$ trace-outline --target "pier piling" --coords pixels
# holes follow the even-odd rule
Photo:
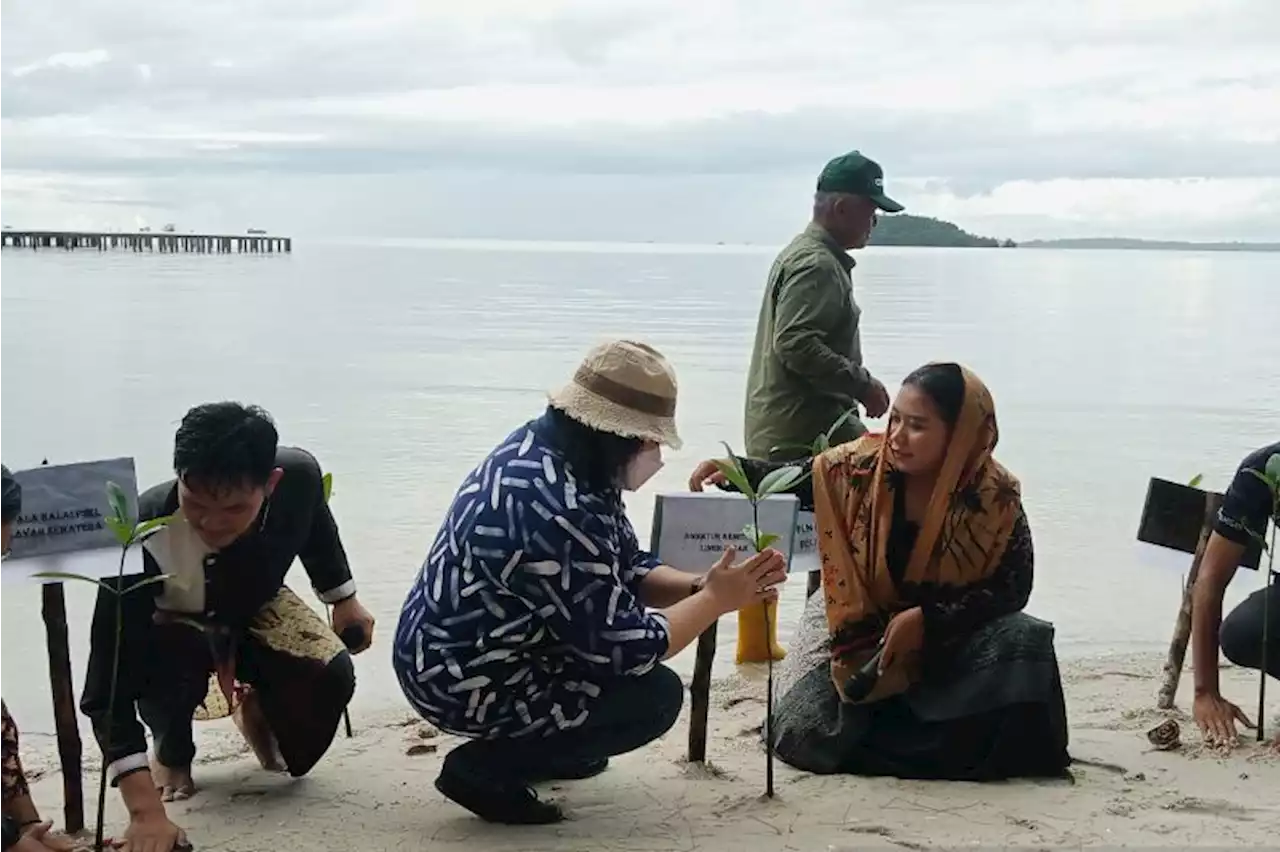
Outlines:
[[[182,234],[170,232],[103,232],[4,230],[2,248],[13,248],[77,250],[123,250],[136,252],[229,254],[227,253],[291,253],[293,238],[261,234],[231,235],[203,234]]]

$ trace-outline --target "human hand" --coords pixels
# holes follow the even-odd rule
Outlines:
[[[15,848],[32,852],[73,852],[82,846],[72,838],[60,833],[51,833],[52,823],[47,821],[34,824],[28,827],[23,831],[22,842]]]
[[[1237,744],[1236,720],[1248,728],[1254,728],[1253,724],[1239,707],[1216,693],[1205,692],[1196,694],[1193,703],[1193,715],[1202,732],[1205,742],[1211,746],[1233,746]]]
[[[873,377],[864,392],[861,401],[865,407],[867,416],[873,419],[881,417],[889,410],[890,400],[886,389],[881,381]]]
[[[920,650],[923,646],[924,632],[923,610],[918,606],[896,614],[890,621],[885,634],[883,647],[878,668],[881,675],[896,662],[905,659],[911,654]]]
[[[754,604],[767,602],[777,599],[777,586],[785,582],[787,578],[785,560],[779,551],[769,548],[740,563],[734,564],[736,549],[730,545],[722,554],[719,560],[706,574],[704,590],[715,599],[723,615]]]
[[[347,628],[356,627],[360,628],[362,636],[362,644],[349,649],[352,654],[358,654],[368,649],[372,645],[375,620],[371,613],[360,603],[356,597],[352,596],[334,605],[332,615],[332,628],[340,637]]]
[[[170,820],[162,809],[154,811],[150,810],[136,814],[132,818],[119,847],[126,852],[174,852],[190,848],[184,831]]]
[[[722,486],[727,482],[726,478],[719,468],[717,460],[706,460],[699,463],[690,476],[688,483],[689,490],[693,492],[702,492],[706,486]]]

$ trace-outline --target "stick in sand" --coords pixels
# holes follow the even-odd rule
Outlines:
[[[774,680],[773,649],[770,644],[769,652],[766,656],[767,660],[766,730],[765,734],[766,746],[766,798],[774,798],[774,757],[772,748],[773,744],[773,688]],[[765,621],[765,632],[766,640],[771,639],[770,630],[771,624],[769,608],[769,603],[762,603],[762,610]]]
[[[348,649],[356,647],[363,642],[363,631],[356,627],[349,627],[340,634],[340,639]],[[343,715],[345,734],[348,739],[352,738],[353,734],[348,707],[344,707]],[[332,609],[330,609],[329,616],[331,628],[333,623],[332,618]]]
[[[1276,542],[1276,525],[1273,523],[1270,551],[1271,555],[1266,570],[1263,603],[1262,647],[1261,651],[1260,674],[1258,701],[1257,732],[1256,737],[1258,742],[1262,742],[1264,738],[1266,681],[1268,676],[1268,655],[1271,588],[1273,571],[1272,567]]]

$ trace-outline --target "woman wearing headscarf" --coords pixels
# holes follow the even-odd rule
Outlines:
[[[32,798],[19,753],[19,732],[5,704],[0,699],[0,732],[3,746],[2,767],[3,793],[3,849],[18,852],[68,852],[77,845],[69,837],[50,832],[51,824],[42,820]],[[7,555],[17,518],[21,510],[22,494],[21,485],[6,466],[0,465],[0,523],[0,549]]]
[[[508,435],[464,480],[404,604],[395,636],[393,664],[406,697],[420,715],[445,731],[469,738],[446,756],[436,786],[445,796],[489,821],[526,824],[558,822],[564,815],[556,804],[538,800],[530,785],[540,781],[586,778],[605,770],[609,757],[629,752],[659,738],[674,724],[683,700],[683,683],[663,662],[683,649],[723,614],[774,599],[786,572],[781,554],[770,550],[734,565],[732,548],[702,578],[665,566],[639,545],[621,496],[642,486],[662,467],[662,447],[680,447],[674,420],[677,385],[673,369],[657,350],[641,343],[617,341],[594,348],[541,415]]]
[[[778,683],[774,749],[781,760],[806,771],[914,778],[976,780],[1063,775],[1068,765],[1066,713],[1050,624],[1023,614],[1032,586],[1034,560],[1031,535],[1016,478],[993,458],[998,432],[992,397],[980,378],[958,364],[928,364],[907,376],[891,410],[888,431],[836,447],[810,460],[812,476],[796,489],[803,507],[815,510],[822,569],[822,589],[810,598]],[[718,481],[713,463],[703,462],[691,478],[691,488]],[[777,464],[747,460],[748,475],[756,481]]]

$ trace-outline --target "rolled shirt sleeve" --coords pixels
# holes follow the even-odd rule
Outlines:
[[[1264,472],[1267,461],[1273,454],[1280,453],[1280,442],[1252,452],[1242,460],[1223,498],[1222,504],[1214,524],[1214,533],[1233,542],[1248,547],[1252,545],[1265,534],[1268,521],[1273,510],[1273,498],[1267,485],[1255,473]]]
[[[310,501],[311,521],[306,541],[300,549],[298,555],[317,595],[323,603],[331,605],[356,595],[356,586],[334,517],[324,496],[323,473],[317,460],[311,454],[298,450],[298,455],[304,458],[306,462],[296,464],[292,472],[304,482]]]

